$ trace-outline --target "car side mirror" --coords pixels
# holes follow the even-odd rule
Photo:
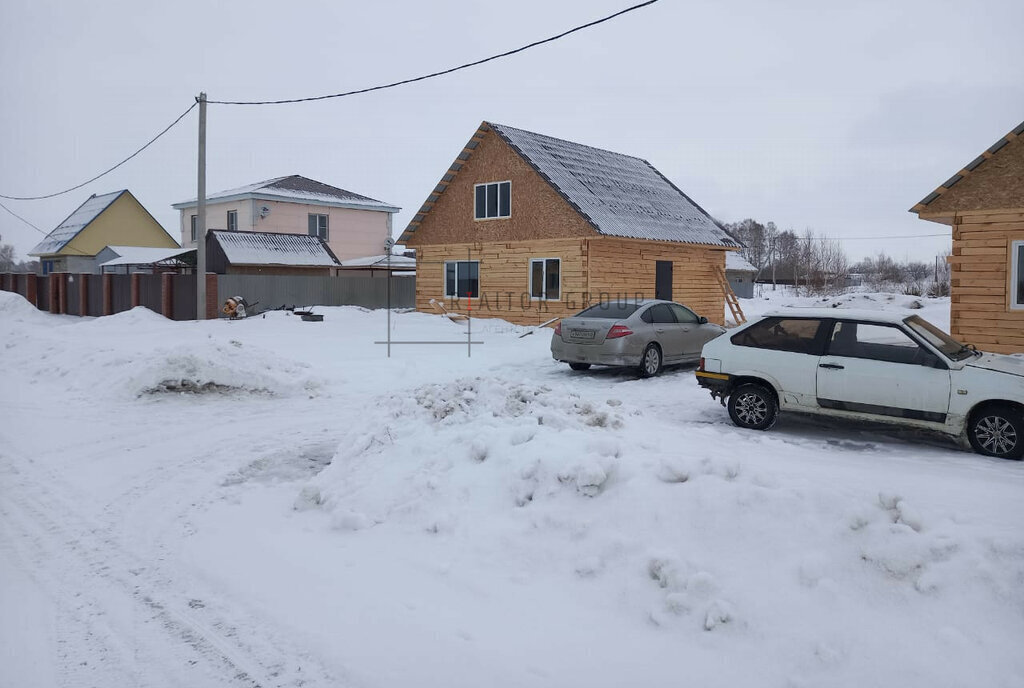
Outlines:
[[[701,324],[705,324],[709,323],[708,318],[702,316],[698,318],[698,323]]]

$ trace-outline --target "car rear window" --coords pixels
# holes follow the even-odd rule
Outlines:
[[[624,302],[607,302],[597,304],[586,309],[578,313],[575,317],[603,318],[612,319],[622,319],[627,318],[635,312],[641,304]]]
[[[822,322],[820,319],[804,318],[790,318],[772,317],[757,323],[733,336],[731,340],[734,345],[807,354],[822,355],[823,340],[820,334]]]

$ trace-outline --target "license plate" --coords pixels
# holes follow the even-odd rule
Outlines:
[[[575,339],[587,339],[591,340],[595,338],[596,330],[571,329],[570,332],[571,337]]]

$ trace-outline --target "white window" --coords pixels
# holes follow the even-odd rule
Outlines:
[[[1012,309],[1024,309],[1024,241],[1012,241],[1011,246],[1011,285],[1010,304]]]
[[[197,215],[191,215],[191,241],[196,243],[197,235]]]
[[[232,231],[237,231],[237,210],[233,210],[231,211],[227,211],[227,230]]]
[[[317,236],[325,241],[329,241],[328,228],[328,215],[324,214],[309,214],[308,219],[308,234],[311,236]]]
[[[474,185],[475,203],[475,219],[510,218],[510,181],[479,184]]]
[[[532,299],[547,300],[558,300],[560,296],[560,259],[556,258],[530,259],[530,271],[529,275],[530,287],[530,294]]]
[[[480,293],[479,280],[479,261],[448,261],[444,263],[445,273],[445,298],[456,298],[473,296],[478,297]]]

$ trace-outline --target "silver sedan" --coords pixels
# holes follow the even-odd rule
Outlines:
[[[569,364],[573,370],[585,370],[594,365],[635,367],[643,378],[658,374],[665,364],[698,362],[703,345],[726,330],[680,304],[661,300],[646,300],[637,302],[611,302],[594,305],[569,318],[563,318],[555,328],[551,340],[551,351],[554,359]]]

